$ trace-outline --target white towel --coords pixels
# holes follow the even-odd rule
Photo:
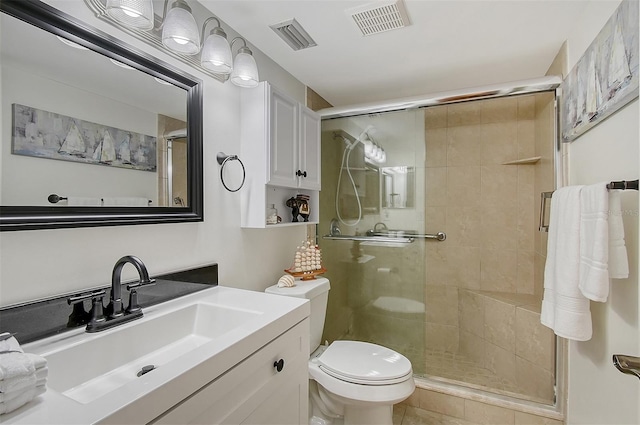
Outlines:
[[[27,380],[22,380],[15,385],[12,386],[8,391],[0,392],[0,402],[8,400],[15,398],[19,395],[36,387],[41,386],[46,386],[48,374],[48,367],[44,367],[36,370],[35,375],[35,380],[31,379]]]
[[[103,200],[103,206],[149,206],[148,198],[138,197],[104,197]]]
[[[33,362],[30,357],[19,351],[4,351],[0,353],[0,391],[2,391],[3,386],[7,382],[35,374],[35,368]]]
[[[0,415],[2,414],[9,413],[31,401],[37,396],[44,393],[46,390],[46,386],[38,386],[26,391],[21,393],[16,397],[6,401],[0,403]]]
[[[69,196],[67,200],[67,206],[102,206],[102,201],[100,198],[88,197],[79,197]]]
[[[544,291],[541,314],[541,323],[550,328],[560,337],[582,341],[589,340],[592,335],[592,327],[589,300],[583,296],[578,287],[580,266],[580,196],[583,186],[568,186],[555,191],[552,197],[549,227],[547,254],[544,275]]]
[[[609,277],[615,279],[623,279],[629,276],[628,256],[624,238],[624,228],[622,214],[620,191],[612,189],[609,193]]]
[[[583,295],[589,299],[600,302],[604,302],[608,299],[609,289],[608,256],[609,236],[609,195],[605,182],[583,187],[580,196],[580,272],[579,287]]]

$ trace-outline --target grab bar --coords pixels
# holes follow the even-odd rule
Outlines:
[[[415,242],[413,237],[392,237],[370,236],[361,236],[339,235],[325,235],[322,239],[333,240],[347,240],[352,241],[383,242],[402,243],[406,244]]]
[[[420,234],[406,233],[396,232],[398,233],[392,232],[372,232],[369,237],[391,237],[396,239],[399,238],[404,238],[427,239],[435,239],[439,241],[443,241],[446,240],[446,233],[440,232],[433,234]],[[394,234],[396,236],[388,236],[390,233]]]
[[[627,374],[634,375],[640,379],[640,358],[636,357],[618,354],[613,354],[613,362],[616,368],[621,372]]]

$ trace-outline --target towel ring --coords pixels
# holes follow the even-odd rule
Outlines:
[[[246,175],[246,171],[244,165],[237,155],[227,155],[222,152],[218,152],[217,157],[217,162],[221,165],[220,172],[220,176],[222,184],[227,191],[232,192],[236,192],[240,190],[243,186],[245,181]],[[226,184],[224,180],[223,173],[224,168],[228,161],[232,161],[237,160],[240,164],[242,166],[242,170],[243,174],[242,181],[240,185],[237,189],[230,189]]]

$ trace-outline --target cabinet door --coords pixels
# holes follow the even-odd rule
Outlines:
[[[308,423],[308,369],[309,319],[307,318],[243,361],[153,421],[153,425],[197,424],[206,425],[222,424],[229,425],[250,424],[271,425],[291,425]],[[275,367],[275,363],[282,358],[283,364],[279,371]]]
[[[296,173],[298,169],[298,129],[297,116],[298,104],[293,100],[273,90],[270,97],[270,163],[269,184],[287,187],[297,187],[297,178]]]
[[[321,190],[321,154],[320,131],[320,116],[307,108],[300,107],[300,168],[306,175],[301,176],[299,182],[299,186],[306,189],[317,190]]]

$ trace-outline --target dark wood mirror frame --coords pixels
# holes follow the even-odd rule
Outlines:
[[[0,231],[30,230],[125,225],[191,222],[203,221],[203,175],[202,152],[203,141],[202,130],[202,82],[195,78],[80,21],[38,0],[1,0],[0,11],[53,34],[58,35],[166,81],[185,90],[187,94],[188,178],[189,203],[188,207],[80,207],[30,206],[0,206]]]

